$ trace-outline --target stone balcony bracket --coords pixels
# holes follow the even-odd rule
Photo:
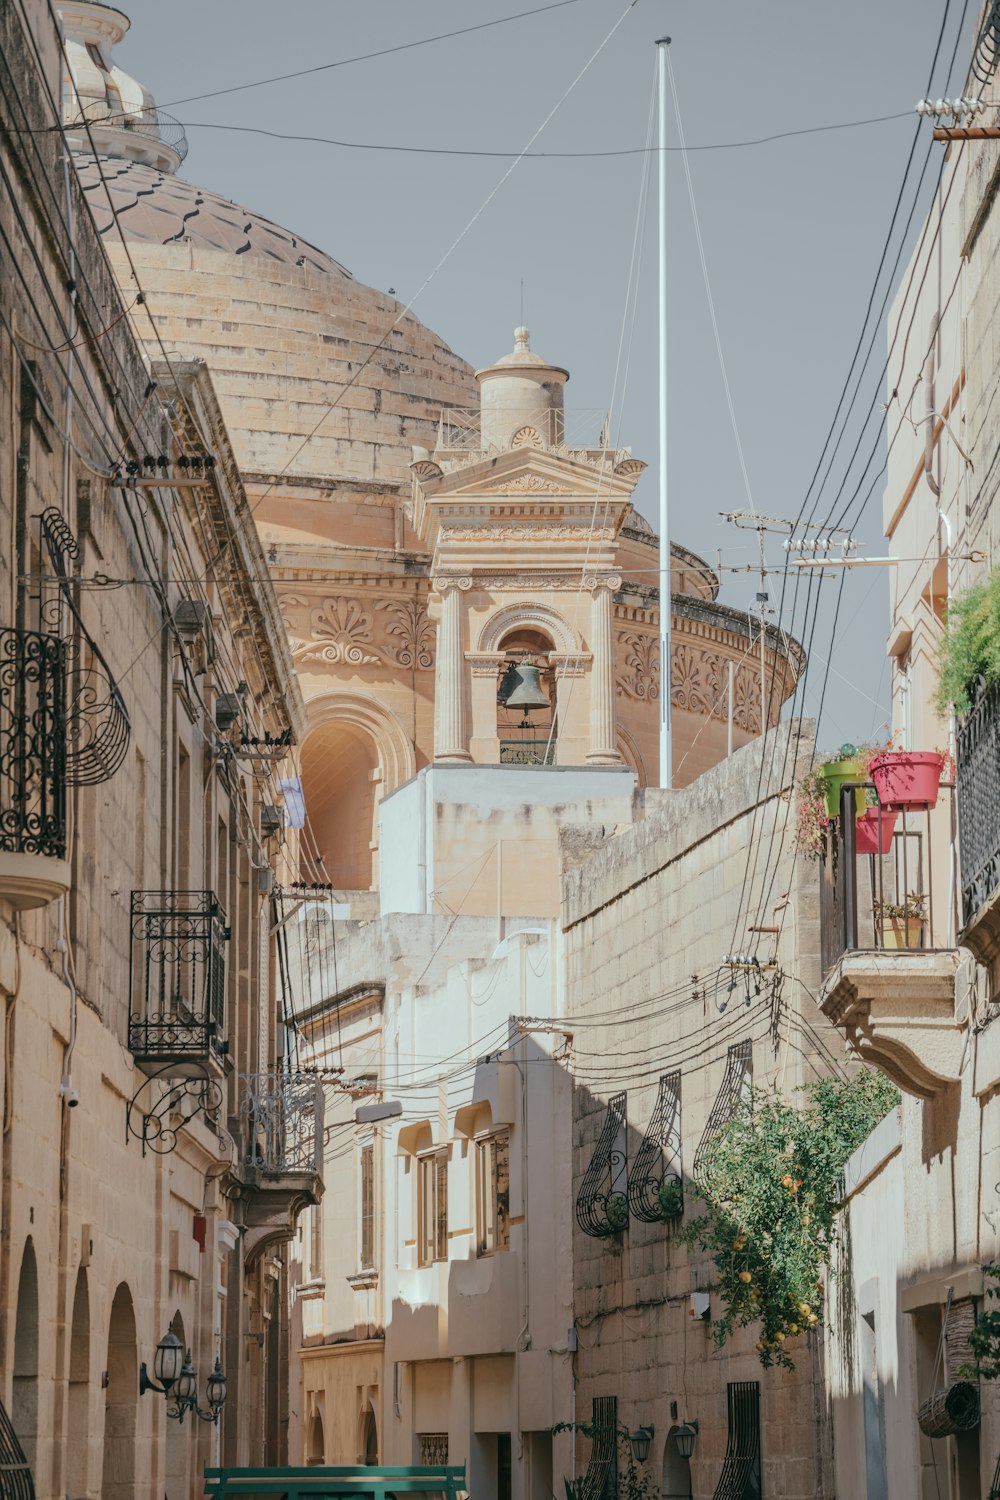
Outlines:
[[[320,1202],[323,1192],[323,1179],[318,1173],[300,1171],[274,1172],[244,1168],[240,1188],[240,1202],[235,1206],[244,1231],[243,1245],[244,1259],[248,1268],[265,1253],[294,1238],[299,1216],[304,1209]]]
[[[958,1022],[955,1015],[956,977],[961,957],[958,949],[922,951],[848,950],[828,973],[820,993],[820,1006],[830,1022],[842,1029],[859,1056],[880,1069],[905,1092],[923,1099],[931,1099],[958,1081],[967,1042],[967,1026]]]

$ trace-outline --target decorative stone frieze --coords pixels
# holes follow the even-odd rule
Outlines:
[[[291,593],[281,596],[280,606],[295,661],[301,664],[312,663],[354,667],[382,665],[429,671],[434,667],[434,627],[429,618],[423,598],[415,595],[381,598],[324,595],[314,599]]]

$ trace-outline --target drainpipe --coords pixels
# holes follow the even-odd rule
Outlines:
[[[929,487],[935,498],[940,498],[940,486],[933,472],[934,448],[934,424],[936,416],[934,371],[935,349],[940,320],[939,314],[935,313],[931,321],[931,345],[928,357],[927,403],[924,460],[924,473]]]
[[[523,1255],[523,1290],[524,1318],[515,1343],[515,1415],[517,1434],[517,1455],[519,1460],[523,1460],[524,1446],[520,1415],[520,1356],[522,1349],[530,1347],[530,1338],[528,1334],[530,1319],[529,1223],[530,1217],[528,1198],[528,1151],[527,1136],[528,1114],[526,1069],[512,1056],[511,1061],[518,1071],[520,1082],[521,1104],[521,1138],[523,1220],[524,1232]],[[521,1043],[522,1051],[526,1051],[527,1035],[522,1035]]]

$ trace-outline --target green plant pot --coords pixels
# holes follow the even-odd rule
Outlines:
[[[827,816],[832,819],[839,817],[841,809],[841,788],[845,782],[862,780],[859,763],[855,758],[829,762],[817,768],[817,774],[823,783],[825,803]],[[866,793],[864,788],[858,788],[854,795],[856,817],[864,813],[866,805]]]

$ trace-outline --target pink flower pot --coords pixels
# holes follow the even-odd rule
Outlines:
[[[879,808],[869,808],[863,815],[857,818],[855,823],[856,851],[858,855],[867,854],[888,854],[891,849],[893,835],[898,813],[882,808],[880,823]]]
[[[873,758],[869,765],[869,775],[874,784],[883,810],[926,809],[936,806],[944,759],[938,752],[890,751]]]

